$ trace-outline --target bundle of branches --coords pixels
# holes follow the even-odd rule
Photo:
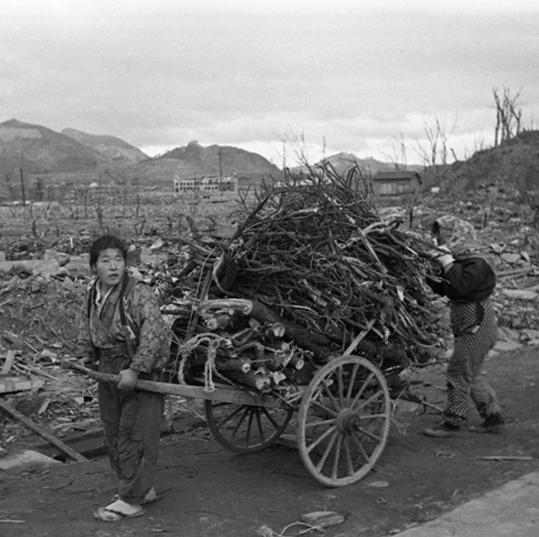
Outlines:
[[[439,338],[435,313],[429,307],[430,297],[424,283],[424,274],[430,267],[426,246],[420,238],[399,229],[400,222],[383,223],[362,187],[358,173],[349,173],[343,178],[330,168],[312,169],[299,182],[293,178],[260,194],[258,204],[238,227],[234,236],[224,241],[200,236],[193,226],[191,238],[180,238],[184,248],[182,261],[172,260],[162,273],[160,287],[170,310],[178,316],[173,327],[179,341],[178,356],[193,355],[194,346],[187,342],[211,330],[223,337],[202,342],[206,355],[240,355],[230,334],[235,330],[251,330],[249,338],[242,338],[243,346],[248,340],[258,342],[264,348],[282,348],[268,341],[268,330],[262,337],[260,326],[271,327],[272,337],[307,351],[315,364],[324,363],[358,341],[357,348],[384,369],[424,362]],[[213,312],[208,318],[208,306],[212,301],[220,307],[209,307]],[[262,355],[254,350],[254,360],[260,362]],[[236,308],[235,299],[242,299],[241,306]]]

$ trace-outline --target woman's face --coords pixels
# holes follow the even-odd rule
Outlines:
[[[118,284],[121,280],[125,270],[125,261],[120,250],[113,248],[109,248],[100,252],[96,263],[94,267],[94,271],[101,283],[104,290],[106,290]]]

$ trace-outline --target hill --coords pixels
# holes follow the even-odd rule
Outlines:
[[[65,135],[90,148],[100,153],[114,163],[137,163],[149,158],[148,156],[139,149],[119,138],[108,135],[97,135],[89,134],[79,130],[71,128],[61,130],[61,134]]]
[[[28,173],[73,172],[85,172],[95,169],[107,161],[106,157],[97,151],[69,137],[42,126],[25,123],[14,119],[0,123],[0,171],[3,175],[21,167]]]
[[[220,173],[224,175],[279,174],[279,169],[265,158],[258,154],[234,147],[214,145],[204,147],[196,141],[191,141],[184,147],[176,148],[155,159],[157,161],[167,159],[180,160],[183,166],[190,167],[200,175],[216,175]]]
[[[539,190],[539,130],[530,130],[521,133],[498,146],[476,152],[470,158],[465,161],[455,163],[445,172],[443,181],[445,185],[450,185],[454,188],[463,189],[475,188],[485,185],[494,184],[513,190]]]

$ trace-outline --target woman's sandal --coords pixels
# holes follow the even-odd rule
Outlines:
[[[155,487],[151,487],[146,493],[142,500],[141,499],[140,505],[145,505],[153,503],[160,500],[161,496],[157,494]],[[120,497],[119,494],[114,494],[110,501],[114,502],[121,498]]]
[[[132,518],[140,516],[144,514],[144,509],[139,505],[132,505],[120,499],[118,499],[105,507],[101,507],[94,512],[94,517],[102,521],[109,522],[116,522],[126,518]]]

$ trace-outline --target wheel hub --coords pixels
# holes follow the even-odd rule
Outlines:
[[[360,417],[357,411],[347,408],[340,411],[336,419],[336,426],[338,431],[342,434],[346,434],[350,432],[359,425]]]

